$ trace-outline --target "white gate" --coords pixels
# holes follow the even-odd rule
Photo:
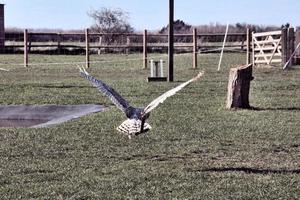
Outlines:
[[[279,31],[275,31],[259,33],[252,33],[252,47],[253,57],[252,55],[253,60],[253,64],[265,64],[269,65],[273,63],[281,63],[282,61],[282,32],[281,30]]]

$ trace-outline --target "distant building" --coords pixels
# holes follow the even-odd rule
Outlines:
[[[0,50],[3,50],[4,49],[5,37],[5,33],[4,18],[4,4],[0,4]]]

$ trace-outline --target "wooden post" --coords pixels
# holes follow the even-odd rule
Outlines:
[[[0,4],[0,53],[4,52],[5,50],[5,20],[4,7],[5,5],[1,3]]]
[[[197,30],[195,27],[193,30],[193,68],[196,69],[197,67],[197,54],[198,56],[197,49]]]
[[[251,62],[251,46],[252,36],[249,28],[247,28],[247,33],[246,31],[247,37],[247,58],[246,63],[248,66]]]
[[[169,67],[168,74],[169,82],[173,82],[174,78],[174,62],[173,64],[174,58],[174,22],[174,0],[169,0],[169,28],[168,41],[169,45],[168,52],[168,61]]]
[[[227,109],[236,108],[250,108],[249,100],[250,82],[252,79],[253,81],[252,72],[252,64],[248,65],[247,65],[235,68],[231,68],[230,71],[229,76],[228,89],[226,107]]]
[[[62,38],[61,33],[57,33],[57,53],[60,54],[61,54],[61,42]]]
[[[102,54],[101,53],[102,40],[102,36],[99,36],[98,46],[99,45],[98,51],[98,55]]]
[[[251,36],[252,46],[252,64],[254,68],[255,64],[255,50],[254,52],[255,48],[254,35],[253,37],[254,32],[251,32]]]
[[[28,31],[26,28],[24,31],[24,67],[28,67],[28,49],[29,51],[28,46]]]
[[[28,53],[30,53],[31,52],[32,42],[29,38],[29,33],[28,36]]]
[[[127,46],[126,50],[126,54],[129,54],[130,52],[130,38],[128,35],[126,38],[126,46]]]
[[[146,69],[147,69],[147,61],[148,63],[147,56],[147,30],[144,30],[143,39],[143,68]]]
[[[90,64],[89,49],[89,29],[86,29],[85,31],[85,35],[86,49],[86,68],[89,68]]]
[[[288,38],[287,32],[287,28],[283,28],[282,31],[281,41],[282,43],[281,42],[282,46],[282,65],[283,67],[286,63],[288,59],[288,41],[287,36]]]
[[[243,38],[241,46],[241,51],[245,50],[244,49],[245,40]]]
[[[295,32],[294,28],[289,28],[288,31],[288,55],[287,59],[290,59],[290,58],[294,52],[295,50]],[[294,59],[291,59],[291,61],[290,61],[288,66],[291,67],[289,66],[293,66],[295,62]]]

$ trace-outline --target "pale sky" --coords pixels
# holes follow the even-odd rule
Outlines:
[[[5,4],[5,27],[29,28],[70,29],[80,29],[90,27],[94,22],[86,13],[92,9],[97,9],[102,7],[115,8],[120,8],[129,13],[129,22],[137,31],[145,29],[152,30],[157,30],[164,26],[168,23],[168,0],[91,0],[0,0],[0,3]],[[238,23],[247,23],[261,25],[281,25],[289,22],[292,26],[296,26],[300,25],[300,0],[254,0],[250,1],[242,0],[175,0],[175,19],[180,19],[191,25],[200,25],[214,23],[226,24],[228,22],[233,24]]]

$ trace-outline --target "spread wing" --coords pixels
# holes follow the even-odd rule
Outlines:
[[[200,72],[197,76],[185,82],[170,90],[166,92],[157,98],[155,99],[149,104],[144,108],[144,115],[150,112],[159,105],[159,104],[164,102],[167,98],[172,96],[175,95],[175,94],[186,86],[190,84],[190,83],[195,81],[199,79],[199,78],[203,76],[204,72]]]
[[[124,112],[130,106],[128,102],[119,94],[112,88],[100,80],[98,80],[89,74],[84,68],[80,68],[80,72],[82,76],[88,80],[89,80],[89,82],[101,92],[109,98],[117,107],[118,108]]]

